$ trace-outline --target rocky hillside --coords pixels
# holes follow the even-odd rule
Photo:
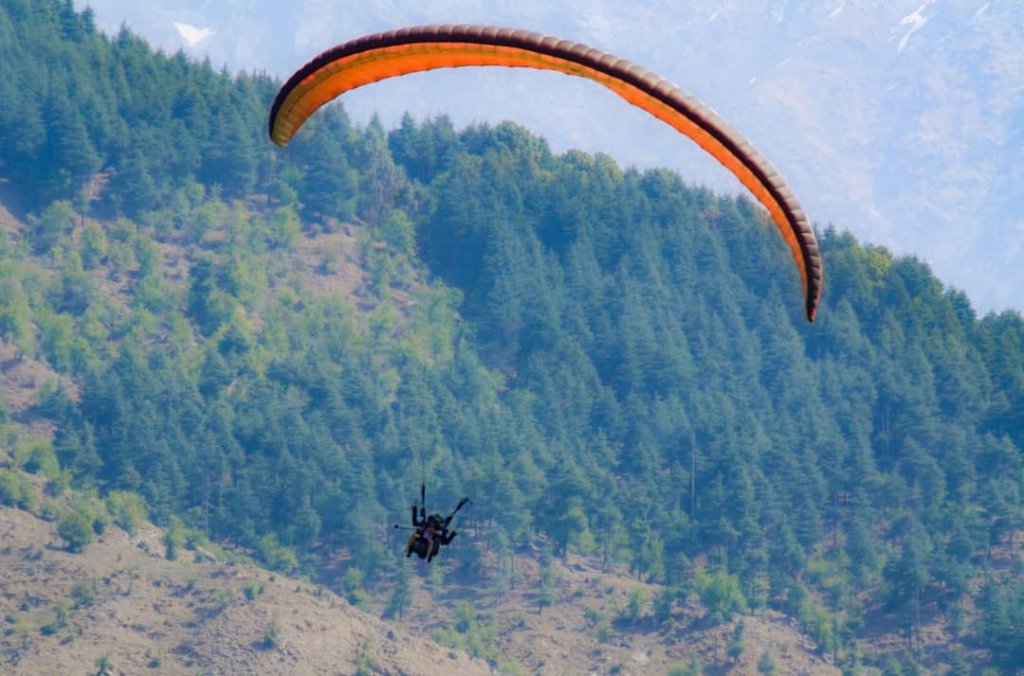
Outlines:
[[[778,674],[840,674],[793,620],[774,612],[760,612],[713,626],[697,601],[678,604],[669,623],[655,623],[653,603],[661,589],[632,579],[624,569],[603,572],[594,563],[575,557],[547,568],[529,555],[516,560],[513,589],[500,595],[450,567],[441,585],[422,562],[410,561],[412,602],[399,618],[381,621],[387,593],[369,596],[359,609],[325,586],[268,572],[238,555],[200,547],[183,550],[176,560],[167,560],[166,531],[145,522],[131,535],[113,524],[81,553],[69,552],[52,515],[60,510],[40,494],[37,512],[0,506],[0,611],[5,621],[0,643],[0,670],[13,674],[97,673],[105,666],[108,674],[197,673],[324,674],[328,673],[435,674],[538,673],[652,674],[661,673],[748,674],[774,666]],[[865,651],[883,662],[903,649],[883,611],[866,618],[878,642],[865,643]],[[947,666],[942,650],[949,629],[935,618],[925,618],[931,666],[942,672]],[[3,453],[0,464],[8,468],[11,459]],[[486,661],[470,657],[466,651],[490,658]]]
[[[489,614],[495,603],[479,590],[455,583],[438,597],[431,594],[426,578],[415,580],[414,604],[401,622],[386,623],[320,585],[276,575],[248,563],[220,561],[209,551],[187,551],[176,561],[167,560],[164,533],[150,524],[140,525],[133,536],[113,525],[81,553],[67,552],[55,521],[13,507],[0,508],[3,635],[0,639],[0,666],[6,674],[97,673],[106,665],[107,673],[312,674],[316,673],[453,674],[493,673],[489,664],[431,640],[431,636],[467,640],[470,650],[493,651],[506,673],[574,673],[575,665],[586,672],[632,674],[663,673],[675,666],[706,665],[704,673],[752,673],[766,652],[785,673],[839,673],[812,653],[814,647],[788,620],[774,614],[745,618],[745,650],[729,655],[736,625],[704,626],[698,613],[668,629],[656,630],[646,608],[635,622],[624,618],[630,595],[639,593],[645,607],[656,590],[620,576],[601,573],[581,561],[558,567],[555,597],[540,605],[535,594],[538,565],[526,559],[520,563],[520,591],[501,600],[493,620]],[[494,620],[503,628],[488,639],[485,628]],[[464,609],[473,607],[469,621]]]
[[[20,509],[0,507],[0,569],[3,573],[0,595],[4,626],[0,647],[0,672],[15,674],[98,673],[105,664],[109,674],[184,673],[222,674],[409,673],[482,674],[491,671],[486,664],[360,611],[332,592],[314,584],[274,575],[250,564],[218,562],[196,551],[187,551],[176,561],[167,560],[162,531],[148,524],[140,526],[133,537],[113,526],[82,553],[66,552],[55,522]]]

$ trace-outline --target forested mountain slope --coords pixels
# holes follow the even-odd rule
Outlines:
[[[272,567],[316,573],[339,552],[373,584],[386,585],[395,566],[387,536],[424,479],[440,504],[471,494],[473,532],[446,556],[452,572],[500,585],[501,558],[529,550],[590,555],[665,586],[655,613],[666,621],[690,591],[730,589],[705,599],[711,618],[768,605],[800,619],[822,651],[853,670],[882,615],[893,620],[913,660],[963,661],[962,647],[990,649],[993,664],[1012,670],[1024,649],[1020,541],[1024,518],[1024,321],[1014,312],[977,318],[963,294],[945,288],[919,260],[895,257],[830,228],[821,235],[827,286],[817,324],[802,320],[797,279],[784,246],[753,202],[689,186],[673,172],[622,170],[609,157],[551,153],[544,142],[513,124],[455,129],[444,119],[355,129],[340,108],[322,112],[286,151],[264,139],[265,114],[276,84],[261,76],[233,75],[155,52],[127,32],[107,39],[67,2],[14,0],[0,7],[0,58],[20,66],[0,86],[0,188],[29,226],[0,231],[0,337],[25,359],[43,361],[66,379],[45,388],[32,407],[5,406],[5,429],[16,438],[27,422],[47,420],[53,440],[25,447],[16,462],[63,485],[139,494],[160,523],[175,518],[211,538],[253,548]],[[940,654],[923,654],[922,622],[938,615],[955,628]]]

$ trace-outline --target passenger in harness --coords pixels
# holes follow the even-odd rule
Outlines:
[[[421,484],[421,504],[413,503],[411,509],[411,517],[412,525],[415,530],[409,537],[406,547],[406,556],[408,557],[415,553],[421,558],[429,562],[439,553],[441,545],[448,546],[458,533],[454,530],[449,531],[448,528],[455,514],[469,501],[468,497],[463,497],[452,512],[446,518],[439,512],[426,517],[425,502],[425,486]]]

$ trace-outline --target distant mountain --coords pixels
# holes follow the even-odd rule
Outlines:
[[[1024,138],[1024,4],[979,0],[833,0],[812,3],[783,0],[705,0],[683,4],[657,0],[624,3],[607,0],[556,5],[535,0],[468,3],[458,0],[415,3],[374,0],[357,3],[167,0],[139,3],[122,0],[89,0],[100,25],[113,32],[123,21],[164,49],[184,48],[235,70],[265,70],[282,78],[324,48],[357,35],[413,23],[470,22],[521,26],[589,43],[658,71],[720,110],[777,165],[820,225],[831,222],[867,240],[922,257],[951,285],[966,290],[979,310],[1024,309],[1024,223],[1017,208],[1024,197],[1021,143]],[[549,74],[488,72],[440,73],[381,84],[350,95],[344,105],[358,122],[376,113],[393,126],[407,109],[418,117],[448,114],[457,124],[512,118],[546,137],[556,149],[580,148],[607,152],[623,164],[664,165],[680,170],[687,181],[738,191],[728,174],[664,129],[593,85]]]

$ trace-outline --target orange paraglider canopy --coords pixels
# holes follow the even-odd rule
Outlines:
[[[347,91],[384,79],[433,69],[469,66],[525,67],[557,71],[594,80],[686,135],[731,171],[768,211],[790,249],[801,276],[807,320],[814,321],[822,287],[822,262],[814,231],[802,208],[778,173],[747,141],[734,131],[715,112],[665,79],[639,66],[583,44],[522,30],[468,25],[417,26],[361,37],[329,49],[298,70],[279,91],[270,112],[269,133],[274,142],[283,147],[318,108]]]

